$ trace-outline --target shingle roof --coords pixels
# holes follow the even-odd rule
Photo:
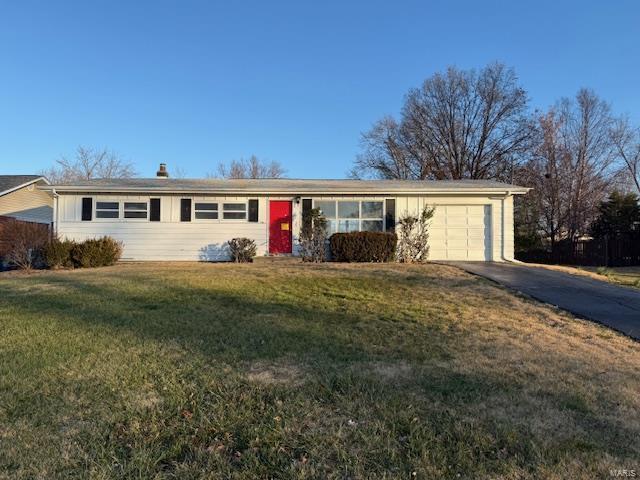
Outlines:
[[[37,175],[0,175],[0,195],[1,195],[8,191],[20,186],[34,181],[44,177]]]
[[[272,194],[278,193],[289,194],[330,193],[347,194],[351,193],[364,194],[447,192],[471,193],[475,192],[526,193],[527,188],[499,182],[484,180],[363,180],[337,179],[244,179],[240,180],[208,179],[134,178],[130,179],[91,180],[51,186],[57,191],[106,192],[224,193],[229,194],[235,193]]]

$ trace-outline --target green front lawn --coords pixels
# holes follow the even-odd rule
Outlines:
[[[608,478],[611,469],[640,469],[640,350],[638,343],[609,330],[514,295],[489,282],[447,266],[355,265],[328,264],[316,266],[287,261],[250,264],[127,264],[95,270],[1,274],[0,283],[0,478],[475,478]]]

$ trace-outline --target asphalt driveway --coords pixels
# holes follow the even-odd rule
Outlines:
[[[537,299],[556,306],[584,318],[596,321],[640,340],[640,290],[619,286],[582,276],[536,267],[517,264],[482,262],[449,262],[473,274],[482,276]]]

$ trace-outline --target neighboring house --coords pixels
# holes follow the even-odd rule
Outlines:
[[[435,206],[435,214],[430,227],[430,260],[449,260],[505,261],[513,259],[513,195],[527,193],[527,188],[490,181],[392,181],[262,179],[250,180],[198,180],[154,178],[97,180],[42,187],[55,195],[54,214],[55,229],[60,237],[78,240],[108,235],[124,243],[123,260],[226,260],[228,256],[226,242],[234,237],[248,237],[257,243],[258,255],[277,254],[295,254],[303,210],[319,207],[329,221],[331,233],[362,230],[393,231],[398,218],[406,213],[418,214],[425,205]]]
[[[9,217],[24,221],[49,224],[53,221],[53,199],[50,193],[38,188],[50,184],[44,177],[36,175],[0,175],[0,217]]]

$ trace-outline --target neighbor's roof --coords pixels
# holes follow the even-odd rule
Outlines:
[[[426,180],[361,180],[339,179],[244,179],[240,180],[210,179],[132,178],[134,179],[101,179],[54,185],[44,188],[48,190],[53,188],[57,192],[141,193],[216,194],[290,194],[294,195],[317,194],[367,194],[424,193],[491,193],[502,194],[509,193],[522,194],[528,192],[528,188],[488,180],[444,180],[440,181]]]
[[[0,175],[0,196],[4,195],[23,187],[27,186],[40,180],[44,181],[45,183],[49,183],[43,176],[37,175]]]

